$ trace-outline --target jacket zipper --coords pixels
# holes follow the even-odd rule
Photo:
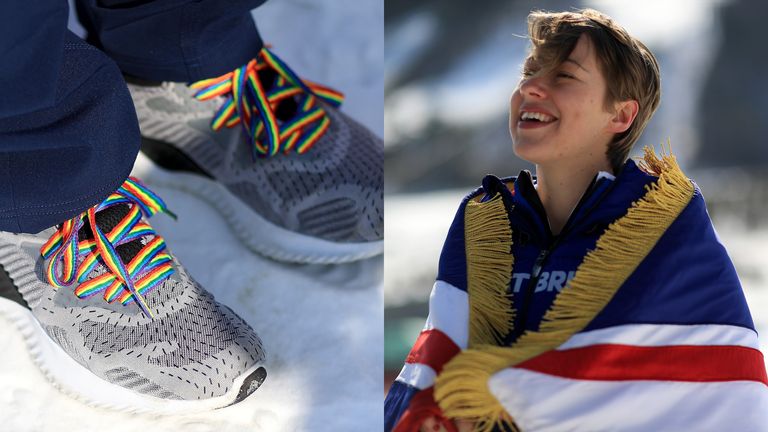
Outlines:
[[[558,245],[563,233],[561,233],[549,247],[541,250],[535,262],[531,272],[531,278],[525,290],[525,297],[523,307],[521,308],[519,325],[515,328],[515,339],[517,339],[524,331],[527,321],[528,314],[533,297],[535,288],[537,284],[542,270],[547,258],[557,245]]]
[[[525,290],[526,296],[524,300],[524,304],[520,311],[519,320],[514,330],[514,338],[511,340],[516,340],[525,331],[530,305],[532,301],[535,288],[538,283],[539,277],[548,257],[561,241],[570,231],[575,222],[569,218],[560,234],[555,237],[549,246],[541,250],[535,262],[531,272],[531,278]],[[586,218],[597,206],[600,200],[585,211],[581,218]],[[576,215],[582,202],[580,201],[571,215]],[[613,184],[608,187],[610,189],[615,185]]]

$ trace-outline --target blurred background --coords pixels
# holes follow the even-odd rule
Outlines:
[[[715,225],[736,266],[762,340],[763,353],[768,347],[768,184],[768,147],[763,143],[768,135],[768,85],[765,80],[768,58],[762,45],[764,25],[768,20],[768,3],[744,0],[561,1],[487,0],[481,3],[462,0],[387,0],[385,8],[385,231],[385,388],[395,378],[428,313],[427,301],[437,270],[438,257],[447,231],[463,195],[478,186],[484,174],[515,175],[522,169],[534,171],[534,167],[514,156],[507,123],[509,97],[516,85],[527,49],[526,16],[534,8],[556,11],[590,7],[608,14],[651,48],[662,67],[662,104],[632,153],[638,157],[643,144],[657,146],[668,139],[685,172],[700,185]]]

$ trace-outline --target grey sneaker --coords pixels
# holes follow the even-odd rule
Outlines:
[[[259,387],[266,377],[264,350],[257,334],[230,309],[218,303],[188,275],[184,269],[168,252],[161,237],[155,234],[143,218],[164,210],[163,202],[134,180],[128,180],[118,191],[101,204],[72,220],[34,235],[0,232],[0,311],[19,328],[29,347],[31,356],[49,380],[64,392],[92,405],[134,412],[181,413],[219,408],[241,401]],[[127,285],[119,274],[129,274]]]
[[[257,59],[235,71],[246,77],[238,90],[234,73],[188,86],[180,83],[147,83],[127,78],[143,136],[142,152],[132,172],[151,184],[179,189],[197,195],[217,208],[241,240],[254,251],[281,261],[320,263],[348,262],[377,255],[383,252],[383,142],[368,130],[335,108],[340,100],[332,90],[298,78],[273,54],[264,49]],[[259,106],[258,92],[271,102]]]

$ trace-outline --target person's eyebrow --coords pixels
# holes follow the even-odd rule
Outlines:
[[[587,73],[590,73],[587,69],[583,67],[580,63],[573,59],[569,58],[564,61],[565,62],[569,62],[574,64],[578,67],[583,70]]]

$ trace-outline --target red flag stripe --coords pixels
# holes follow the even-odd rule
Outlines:
[[[738,346],[705,346],[683,345],[646,347],[612,344],[602,344],[580,348],[558,351],[550,351],[520,364],[516,367],[533,371],[572,379],[618,381],[631,380],[654,380],[700,382],[739,381],[744,380],[761,382],[768,386],[768,378],[762,353],[756,349]]]
[[[443,425],[448,432],[458,432],[452,421],[449,420],[444,417],[439,407],[434,400],[433,392],[433,388],[431,387],[415,394],[411,400],[407,409],[400,418],[397,423],[392,432],[417,432],[421,430],[422,423],[429,417],[435,417],[439,423]]]
[[[407,363],[418,363],[430,366],[436,373],[440,373],[444,364],[461,351],[460,348],[453,342],[451,338],[441,331],[436,329],[430,329],[421,332],[405,361]]]

